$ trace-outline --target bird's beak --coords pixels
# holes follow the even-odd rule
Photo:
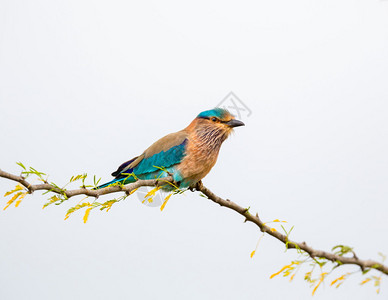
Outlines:
[[[235,127],[241,126],[245,126],[245,124],[241,121],[234,119],[231,120],[225,123],[227,125],[232,128]]]

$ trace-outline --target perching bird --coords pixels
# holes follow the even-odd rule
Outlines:
[[[233,130],[234,127],[245,125],[226,110],[221,108],[216,108],[211,110],[201,112],[185,129],[165,136],[154,143],[140,155],[120,165],[116,171],[111,174],[116,177],[111,181],[97,187],[97,189],[106,187],[115,183],[127,184],[136,181],[136,178],[143,179],[152,179],[165,177],[171,174],[177,186],[184,188],[192,187],[209,173],[216,162],[221,145]],[[164,186],[164,189],[172,189],[168,186]]]

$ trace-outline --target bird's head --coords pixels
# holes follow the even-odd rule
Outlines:
[[[236,120],[234,116],[227,110],[222,108],[215,108],[210,110],[204,111],[199,114],[190,125],[191,129],[195,129],[197,132],[209,137],[213,137],[217,136],[221,138],[222,141],[226,139],[231,132],[232,132],[234,127],[242,126],[246,125],[242,121]]]
[[[242,126],[246,125],[242,121],[236,120],[234,116],[227,110],[222,108],[214,108],[214,109],[201,112],[197,117],[202,125],[206,125],[210,127],[218,128],[224,131],[231,131],[235,127]]]

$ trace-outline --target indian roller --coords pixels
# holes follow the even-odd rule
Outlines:
[[[171,175],[176,185],[180,188],[186,188],[193,187],[203,178],[208,174],[216,162],[221,145],[231,133],[234,127],[246,125],[241,121],[237,120],[227,109],[215,108],[214,109],[201,112],[185,129],[165,136],[154,143],[141,154],[123,163],[111,174],[116,178],[111,181],[97,187],[97,189],[106,187],[116,183],[126,184],[134,182],[138,179],[152,179],[165,177]],[[162,189],[173,190],[172,186],[166,185]]]

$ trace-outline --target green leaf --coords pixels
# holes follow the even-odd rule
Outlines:
[[[23,168],[25,171],[26,169],[26,167],[21,163],[23,162],[17,162],[16,164]]]
[[[93,180],[95,188],[99,183],[101,179],[100,177],[97,181],[96,179],[96,175],[94,175]]]

